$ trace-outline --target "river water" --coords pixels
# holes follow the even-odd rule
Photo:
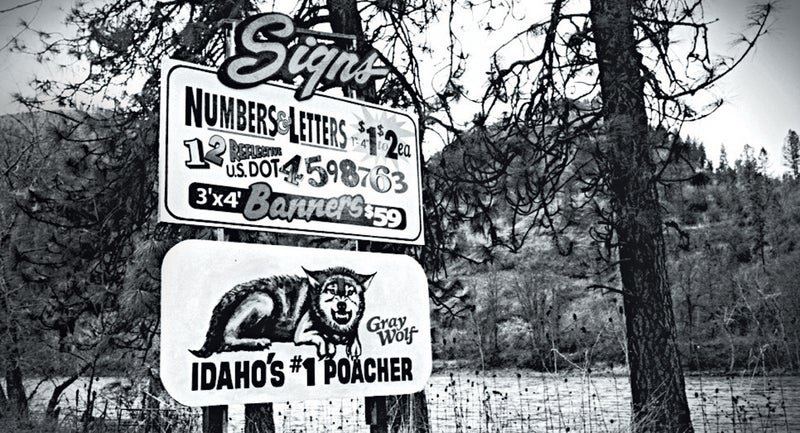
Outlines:
[[[589,432],[627,432],[630,415],[629,385],[626,376],[590,376],[525,373],[512,371],[483,374],[456,373],[452,374],[434,374],[426,389],[432,432],[535,432],[556,431]],[[738,432],[800,432],[800,377],[757,377],[687,377],[687,394],[696,431],[709,433]],[[277,431],[294,431],[333,432],[342,431],[365,432],[363,399],[333,401],[275,404]],[[241,431],[243,423],[243,408],[230,407],[231,431]]]
[[[619,432],[627,431],[630,414],[629,384],[626,377],[612,375],[544,374],[522,371],[504,371],[481,373],[460,372],[454,373],[436,373],[425,388],[432,431],[445,433],[472,432]],[[691,376],[686,378],[687,391],[693,422],[698,433],[769,432],[800,433],[800,376],[763,376],[745,377],[705,377]],[[364,424],[364,399],[333,400],[280,403],[274,405],[276,428],[280,432],[368,432],[369,428]],[[109,393],[109,389],[120,389],[126,386],[124,379],[101,378],[94,385],[94,390],[100,390],[94,412],[105,411],[104,417],[110,420],[128,418],[132,412],[117,414],[116,407],[121,400],[118,393]],[[61,414],[80,412],[88,383],[79,381],[65,392],[60,404],[64,409]],[[242,432],[244,423],[243,406],[229,406],[229,432]],[[171,407],[185,419],[199,418],[198,409],[189,409],[164,402],[162,408]],[[48,386],[44,383],[33,403],[34,410],[43,406]],[[136,406],[134,394],[129,406]],[[198,422],[190,421],[192,426],[200,426]]]

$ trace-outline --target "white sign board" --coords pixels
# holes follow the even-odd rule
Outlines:
[[[192,240],[175,245],[167,254],[162,265],[161,332],[161,377],[167,391],[180,403],[191,406],[204,406],[316,399],[346,398],[413,393],[423,389],[431,373],[432,360],[427,280],[421,267],[413,258],[402,255]]]
[[[415,120],[406,113],[359,101],[318,94],[307,100],[298,101],[294,98],[295,88],[276,84],[264,84],[248,89],[235,89],[221,84],[215,70],[188,63],[165,59],[162,63],[160,153],[159,220],[164,222],[347,237],[397,243],[423,244],[420,150]]]

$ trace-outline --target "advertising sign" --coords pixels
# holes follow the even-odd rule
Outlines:
[[[315,399],[345,398],[412,393],[423,389],[431,373],[431,344],[427,282],[424,271],[413,258],[402,255],[192,240],[175,245],[167,254],[162,265],[162,291],[161,376],[167,391],[180,403],[191,406],[205,406]]]
[[[165,58],[162,65],[161,102],[159,219],[164,222],[347,237],[396,243],[423,244],[420,151],[415,120],[406,113],[359,101],[319,94],[301,101],[295,99],[296,88],[264,82],[249,88],[235,88],[222,84],[216,70]]]
[[[269,12],[250,16],[236,26],[234,35],[236,54],[225,59],[218,71],[219,81],[232,88],[250,88],[280,77],[290,77],[303,76],[304,79],[293,96],[300,101],[313,97],[317,88],[324,84],[333,87],[349,86],[362,87],[377,78],[384,78],[390,70],[379,65],[379,53],[373,49],[361,54],[345,50],[331,44],[320,44],[314,34],[307,33],[295,44],[290,44],[304,29],[297,29],[291,17],[282,13]]]

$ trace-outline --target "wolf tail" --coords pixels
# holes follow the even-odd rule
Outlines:
[[[190,353],[199,358],[207,358],[214,353],[221,351],[224,341],[224,330],[231,315],[238,306],[248,295],[254,291],[254,286],[252,282],[238,285],[229,291],[222,297],[213,310],[206,336],[205,342],[201,348],[197,350],[189,350]]]

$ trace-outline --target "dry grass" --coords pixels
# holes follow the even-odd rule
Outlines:
[[[437,433],[564,432],[617,433],[630,431],[630,404],[628,382],[625,376],[580,370],[563,373],[537,373],[519,370],[491,372],[455,372],[433,376],[426,390],[432,431]],[[710,433],[792,433],[800,430],[800,377],[770,376],[761,372],[727,377],[687,377],[687,390],[696,431]],[[164,404],[156,411],[141,411],[141,399],[119,399],[136,403],[120,405],[121,412],[114,407],[97,408],[93,421],[86,424],[83,407],[63,407],[59,425],[50,425],[34,419],[25,423],[12,423],[6,418],[0,418],[0,431],[31,433],[105,432],[141,432],[149,424],[153,431],[200,432],[200,410]],[[275,404],[276,430],[283,432],[365,432],[363,398],[331,401],[312,401]],[[241,432],[243,427],[243,409],[235,406],[230,408],[229,432]]]

